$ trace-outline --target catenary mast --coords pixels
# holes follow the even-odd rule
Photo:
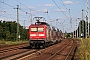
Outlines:
[[[89,36],[89,7],[88,0],[86,0],[86,38],[90,37]]]

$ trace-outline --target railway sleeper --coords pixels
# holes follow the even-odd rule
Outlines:
[[[45,54],[50,54],[51,56],[55,54],[53,53],[42,53]]]

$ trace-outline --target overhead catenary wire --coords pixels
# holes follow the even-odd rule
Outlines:
[[[15,7],[3,1],[0,1],[0,3],[1,3],[13,9],[15,9]],[[18,10],[19,10],[25,13],[27,17],[27,14],[30,14],[31,15],[31,12],[26,11],[20,8]],[[4,15],[2,17],[11,18],[11,19],[16,20],[15,18],[11,17],[11,15],[5,16]],[[32,11],[38,12],[37,11],[33,10]],[[25,18],[24,20],[26,20]],[[24,4],[23,5],[25,6]],[[28,8],[28,7],[26,6]],[[22,3],[21,4],[22,4]],[[30,9],[30,8],[29,8]],[[10,17],[9,16],[10,16]],[[7,20],[7,19],[6,19]],[[21,19],[20,19],[21,20]]]
[[[27,8],[31,10],[29,11],[33,11],[38,13],[39,12],[28,7],[19,1],[17,0],[18,2]],[[47,13],[48,18],[50,18],[49,13],[48,15],[48,11],[44,13]]]
[[[5,11],[0,11],[2,14],[0,14],[0,17],[2,17],[6,18],[4,17],[9,18],[15,20],[17,19],[13,17],[10,16],[15,16],[13,15],[15,14],[7,13],[7,11],[3,10]]]
[[[62,0],[61,1],[63,5],[66,9],[67,11],[68,9],[65,5]]]
[[[17,0],[18,2],[27,8],[31,10],[29,11],[33,11],[39,13],[36,11],[31,9],[19,1]],[[44,13],[47,13],[48,18],[50,18],[49,14],[48,16],[48,11]]]
[[[10,7],[14,8],[14,7],[8,4],[3,1],[4,2],[0,1],[2,3]]]
[[[70,11],[71,9],[70,8],[68,9],[65,5],[62,0],[60,1],[64,4],[63,5],[66,9],[67,10],[69,11],[70,19],[71,20],[71,16],[70,13],[71,15]],[[70,7],[70,4],[69,5]],[[72,21],[70,21],[70,22],[71,22]]]
[[[19,1],[17,0],[17,2],[18,2],[22,5],[31,10],[30,11],[30,12],[23,11],[22,9],[19,9],[27,14],[30,14],[30,21],[32,24],[32,15],[34,16],[36,16],[31,13],[31,11],[37,12],[38,14],[38,12],[28,7]]]
[[[2,3],[14,9],[15,9],[15,7],[8,4],[3,1],[4,2],[0,1],[0,3]],[[18,10],[22,10],[21,11],[29,14],[32,14],[28,12],[23,10],[21,8]]]
[[[67,17],[68,21],[69,20],[67,16],[66,15],[62,10],[57,4],[54,0],[52,0],[56,6],[60,9],[64,16]]]
[[[17,0],[19,3],[29,9],[31,10],[29,11],[33,11],[38,12],[28,7],[19,1]]]
[[[54,0],[52,0],[57,7],[58,8],[59,8],[65,17],[69,20],[70,20],[62,10],[57,4]],[[64,31],[63,30],[63,32],[64,32]]]
[[[3,1],[0,1],[0,3],[5,4],[7,6],[11,7],[11,8],[15,9],[15,7],[8,4]],[[18,9],[21,11],[26,13],[24,14],[32,14],[29,12],[25,11],[20,8]],[[9,18],[9,17],[8,16],[8,18]],[[11,17],[10,16],[10,18],[11,18]]]
[[[33,10],[28,7],[19,1],[17,0],[19,3],[29,9],[31,10],[29,11],[33,11],[38,13],[38,11]],[[2,3],[14,9],[15,9],[15,7],[8,4],[3,1],[0,1]],[[26,13],[27,14],[31,14],[31,12],[24,11],[23,9],[19,8],[20,11],[21,9],[21,11]],[[47,14],[49,18],[50,18],[48,14]]]
[[[39,12],[28,7],[19,1],[17,0],[18,2],[27,8],[31,10],[29,11],[33,11],[39,13]],[[48,18],[50,18],[49,13],[48,15],[48,10],[45,12],[43,13],[47,13]],[[30,12],[29,14],[31,14]],[[27,12],[27,14],[28,14],[28,13]],[[45,21],[46,21],[46,20],[45,19]]]
[[[70,20],[69,18],[70,22],[71,29],[70,27],[71,30],[72,27],[72,20],[70,10],[71,10],[69,6],[69,9],[66,7],[62,0],[61,1],[63,5],[66,9],[67,10],[69,11]],[[70,7],[70,4],[69,5]]]

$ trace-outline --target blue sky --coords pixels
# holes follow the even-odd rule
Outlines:
[[[76,20],[77,18],[81,18],[81,19],[78,19],[77,24],[78,26],[79,21],[82,19],[82,13],[82,9],[84,9],[84,18],[85,20],[86,12],[86,0],[0,0],[0,20],[7,21],[17,21],[17,16],[16,18],[17,14],[16,13],[16,9],[13,9],[17,7],[18,4],[19,6],[19,22],[23,27],[25,23],[26,28],[27,27],[31,24],[30,19],[31,19],[31,15],[32,15],[32,19],[35,17],[44,17],[47,23],[49,23],[49,24],[54,26],[58,28],[63,31],[71,32],[75,30],[76,28],[77,30],[76,24]],[[34,21],[36,20],[32,20],[33,21],[32,23],[36,22]],[[48,11],[48,13],[44,13],[46,12]],[[88,1],[90,2],[90,0]],[[89,4],[90,7],[90,3]],[[27,11],[27,15],[26,13]],[[71,21],[70,19],[71,17]],[[57,20],[58,18],[58,22]],[[90,10],[89,11],[90,13]]]

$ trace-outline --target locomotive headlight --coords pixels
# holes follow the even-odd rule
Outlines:
[[[36,36],[36,34],[30,34],[30,36]]]
[[[44,34],[39,34],[39,36],[44,36]]]

